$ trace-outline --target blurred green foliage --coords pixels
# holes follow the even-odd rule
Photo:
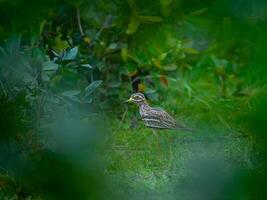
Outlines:
[[[266,44],[267,3],[263,0],[186,0],[161,0],[157,1],[141,0],[114,1],[100,0],[52,1],[0,0],[0,140],[0,199],[176,199],[181,196],[187,199],[266,199],[267,195],[264,186],[267,162],[266,155],[266,79],[267,75]],[[198,133],[188,134],[159,132],[159,139],[138,123],[134,108],[125,106],[123,102],[134,91],[144,92],[149,102],[161,106],[190,125],[198,127]]]

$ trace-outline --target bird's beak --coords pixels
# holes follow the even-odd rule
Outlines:
[[[127,100],[126,99],[125,103],[129,103],[133,101],[133,99],[131,98]]]

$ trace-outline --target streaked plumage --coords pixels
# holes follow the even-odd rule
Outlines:
[[[150,107],[146,100],[144,95],[141,93],[135,93],[131,95],[130,99],[125,102],[131,102],[136,103],[139,107],[139,111],[142,119],[147,127],[151,128],[160,129],[176,129],[192,131],[189,129],[177,123],[175,119],[165,111],[163,109]]]

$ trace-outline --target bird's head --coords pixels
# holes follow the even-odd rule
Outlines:
[[[146,99],[144,95],[145,94],[139,93],[136,93],[132,94],[130,98],[126,101],[125,102],[125,103],[129,103],[131,102],[135,103],[139,105],[143,103],[146,103]]]

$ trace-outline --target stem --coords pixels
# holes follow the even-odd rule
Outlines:
[[[84,32],[81,24],[80,14],[80,10],[78,6],[77,8],[77,21],[80,33],[82,37],[84,36]]]

